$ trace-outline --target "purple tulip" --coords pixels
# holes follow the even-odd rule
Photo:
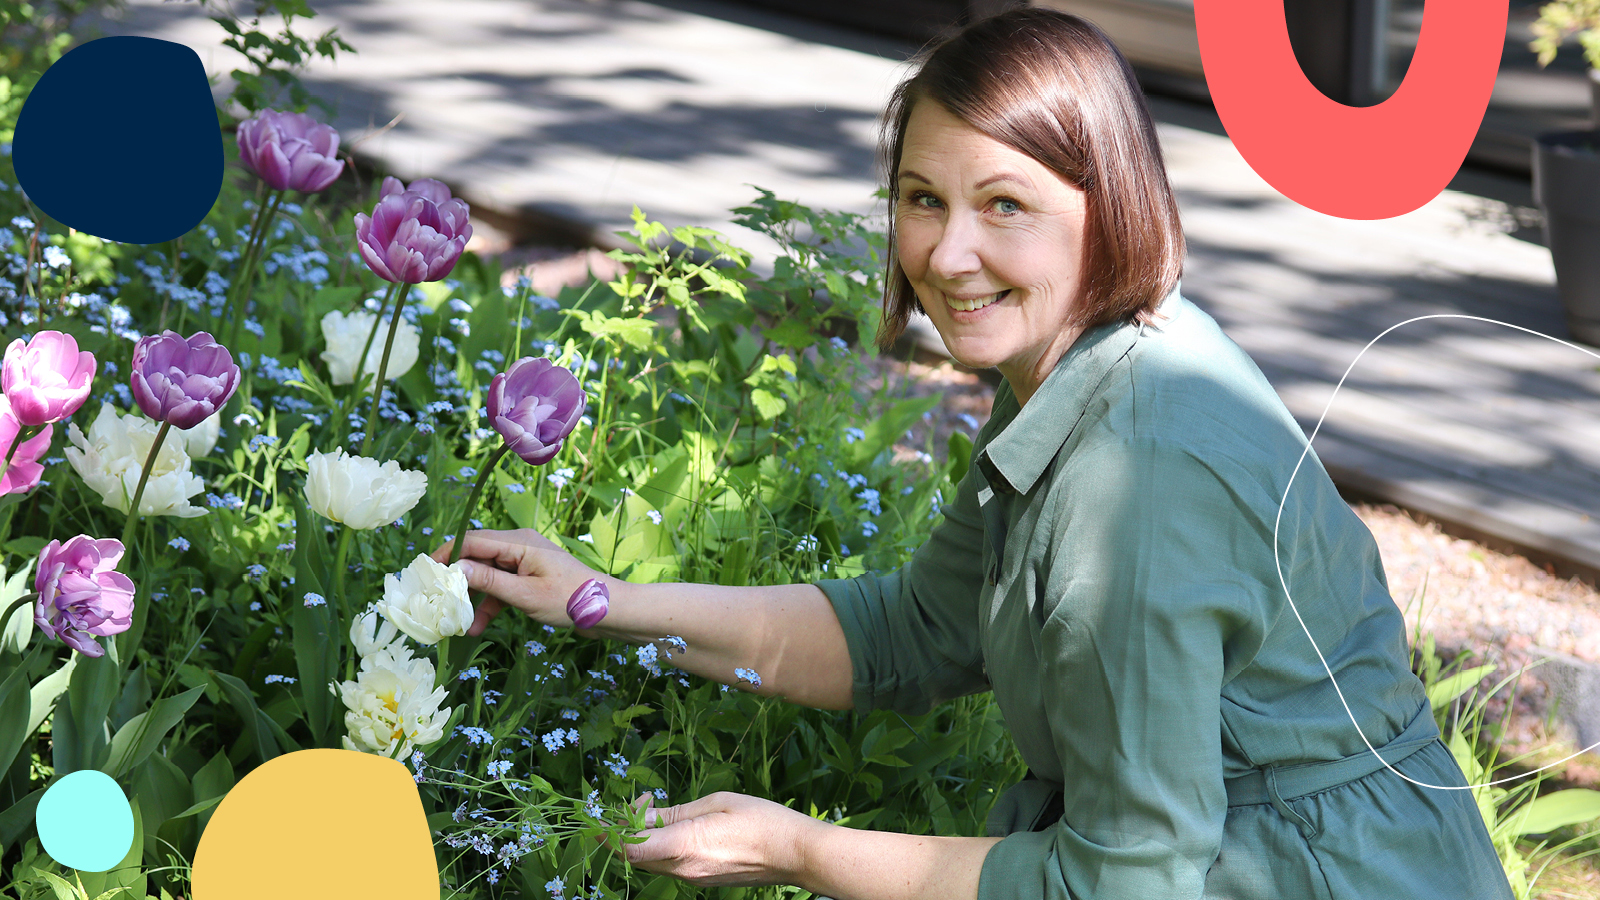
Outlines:
[[[9,401],[12,415],[24,426],[36,426],[62,421],[81,407],[88,397],[97,366],[93,353],[79,350],[74,336],[56,331],[42,331],[26,342],[17,338],[6,349],[0,375],[0,385]]]
[[[453,198],[445,185],[433,179],[419,179],[406,186],[392,176],[385,179],[378,202],[370,218],[362,212],[354,215],[358,248],[363,259],[374,273],[387,281],[412,284],[442,280],[452,271],[472,234],[468,205],[458,198]]]
[[[140,409],[149,417],[184,431],[197,426],[223,406],[237,388],[241,374],[230,353],[207,332],[198,332],[186,339],[170,329],[159,334],[146,336],[136,343],[131,360],[131,386]]]
[[[328,187],[342,172],[344,161],[337,158],[339,135],[331,126],[317,122],[307,114],[264,110],[256,117],[239,124],[237,138],[242,161],[274,189],[316,192]]]
[[[549,461],[559,450],[563,441],[574,429],[585,407],[586,396],[576,377],[569,371],[542,357],[525,357],[516,361],[504,372],[496,374],[491,380],[486,405],[490,422],[512,451],[530,464],[539,465]]]
[[[39,461],[49,450],[53,435],[53,426],[47,424],[40,433],[21,443],[11,455],[10,463],[0,475],[0,496],[15,493],[25,493],[33,489],[40,481],[44,467]],[[23,426],[12,412],[7,398],[0,393],[0,465],[4,464],[5,456],[18,438]]]
[[[94,637],[118,634],[130,628],[135,586],[128,576],[114,570],[124,553],[124,545],[116,539],[97,539],[80,534],[64,544],[53,540],[39,555],[35,586],[39,594],[35,607],[34,623],[48,637],[60,640],[87,656],[98,657],[105,653]]]
[[[593,627],[606,615],[609,609],[609,592],[604,583],[597,579],[589,579],[582,584],[569,599],[566,607],[569,617],[573,620],[575,629],[587,629]]]

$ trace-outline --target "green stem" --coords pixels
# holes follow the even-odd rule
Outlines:
[[[169,422],[163,422],[154,440],[141,472],[140,479],[131,501],[126,522],[121,541],[126,551],[131,545],[136,526],[140,518],[139,505],[163,442],[171,426]]]
[[[229,325],[229,334],[228,345],[233,346],[237,341],[237,332],[241,321],[246,317],[248,310],[248,302],[244,293],[248,290],[263,247],[267,240],[271,223],[286,191],[278,189],[258,217],[259,228],[252,236],[254,244],[247,246],[247,255],[241,275],[240,281],[233,286],[236,292],[230,300],[228,311],[232,313]],[[233,300],[242,300],[237,309],[233,308]]]
[[[345,593],[344,584],[347,571],[346,559],[351,539],[355,529],[346,525],[341,534],[336,552],[334,579],[334,585],[335,601],[343,612],[349,612],[349,608],[345,603]]]
[[[436,686],[450,687],[449,683],[453,673],[447,671],[448,654],[450,638],[442,635],[436,646],[437,650]]]
[[[492,454],[479,475],[468,500],[453,542],[447,565],[453,564],[459,560],[467,529],[483,488],[494,468],[510,449],[510,445],[502,443],[499,449]]]
[[[30,592],[24,594],[6,608],[4,612],[0,614],[0,629],[3,629],[12,616],[19,608],[37,601],[39,596],[38,592]]]
[[[373,394],[373,401],[361,447],[358,456],[365,456],[378,425],[379,406],[389,359],[391,354],[393,342],[405,303],[406,296],[402,293],[396,300],[387,337],[377,371]]]
[[[392,284],[385,296],[375,317],[374,322],[360,356],[353,371],[352,381],[359,385],[369,352],[379,328],[383,314],[388,308],[389,303],[394,300],[398,291],[405,286],[403,283],[397,282]]]

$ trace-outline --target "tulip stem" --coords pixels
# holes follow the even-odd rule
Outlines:
[[[172,426],[167,422],[162,422],[141,471],[140,478],[130,504],[128,515],[121,540],[125,549],[130,548],[136,526],[140,518],[139,505],[163,442]]]
[[[479,475],[470,495],[454,540],[447,565],[455,563],[460,557],[468,526],[484,486],[492,471],[509,450],[511,445],[504,443],[493,453]]]
[[[229,313],[229,346],[236,344],[239,321],[247,314],[247,301],[240,309],[234,310],[234,303],[239,297],[241,292],[247,290],[267,235],[268,227],[273,219],[286,191],[275,190],[271,199],[259,210],[254,227],[246,245],[238,279],[232,286],[225,316]]]
[[[4,628],[14,613],[20,608],[28,604],[36,602],[40,596],[37,592],[29,592],[24,594],[6,608],[4,612],[0,614],[0,629]]]
[[[334,579],[334,588],[335,600],[341,611],[348,612],[348,608],[345,604],[345,598],[344,583],[347,570],[346,561],[352,534],[356,530],[347,524],[341,534],[336,552]]]
[[[7,472],[17,452],[22,445],[42,431],[44,426],[27,426],[20,427],[14,436],[6,454],[3,466],[0,466],[0,479]]]
[[[379,408],[385,377],[394,339],[405,303],[406,295],[401,293],[396,299],[387,337],[376,374],[376,380],[373,391],[373,400],[359,456],[364,456],[378,426]]]
[[[359,385],[369,352],[379,330],[384,312],[388,309],[389,303],[394,300],[397,292],[405,284],[401,282],[394,282],[386,293],[375,318],[374,322],[352,374],[352,380],[355,384]]]

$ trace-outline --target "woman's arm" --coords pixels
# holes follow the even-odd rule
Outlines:
[[[658,650],[671,651],[673,665],[721,683],[735,684],[735,668],[753,668],[762,684],[754,692],[817,708],[841,710],[852,709],[852,665],[843,630],[826,594],[810,583],[749,588],[696,584],[633,584],[592,570],[535,530],[468,532],[461,552],[470,588],[487,594],[468,633],[478,635],[506,605],[520,609],[538,622],[555,627],[572,627],[565,601],[586,579],[599,578],[611,594],[609,611],[596,627],[577,631],[584,637],[608,637],[639,643],[657,643]],[[669,635],[683,638],[687,651],[674,650],[661,640]],[[452,546],[447,542],[431,554],[440,562],[448,558]]]
[[[701,676],[723,683],[735,683],[734,668],[753,668],[762,683],[754,692],[814,708],[848,711],[852,706],[852,666],[842,627],[828,598],[813,584],[796,584],[762,587],[737,587],[684,583],[635,584],[607,578],[611,596],[610,611],[596,627],[577,632],[582,635],[620,639],[635,643],[657,642],[659,649],[669,649],[659,639],[668,635],[683,637],[688,651],[672,651],[672,664]]]
[[[794,884],[817,895],[838,900],[976,900],[979,879],[987,853],[1002,838],[922,836],[888,832],[859,830],[814,820],[801,841],[802,869]]]

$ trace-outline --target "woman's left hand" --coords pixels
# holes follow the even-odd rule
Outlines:
[[[692,802],[664,808],[652,808],[653,797],[647,792],[635,801],[635,808],[646,808],[646,830],[637,834],[648,838],[644,843],[624,844],[622,849],[630,863],[652,873],[671,875],[701,886],[757,886],[794,883],[804,865],[803,844],[818,820],[774,802],[735,792],[715,792]]]

